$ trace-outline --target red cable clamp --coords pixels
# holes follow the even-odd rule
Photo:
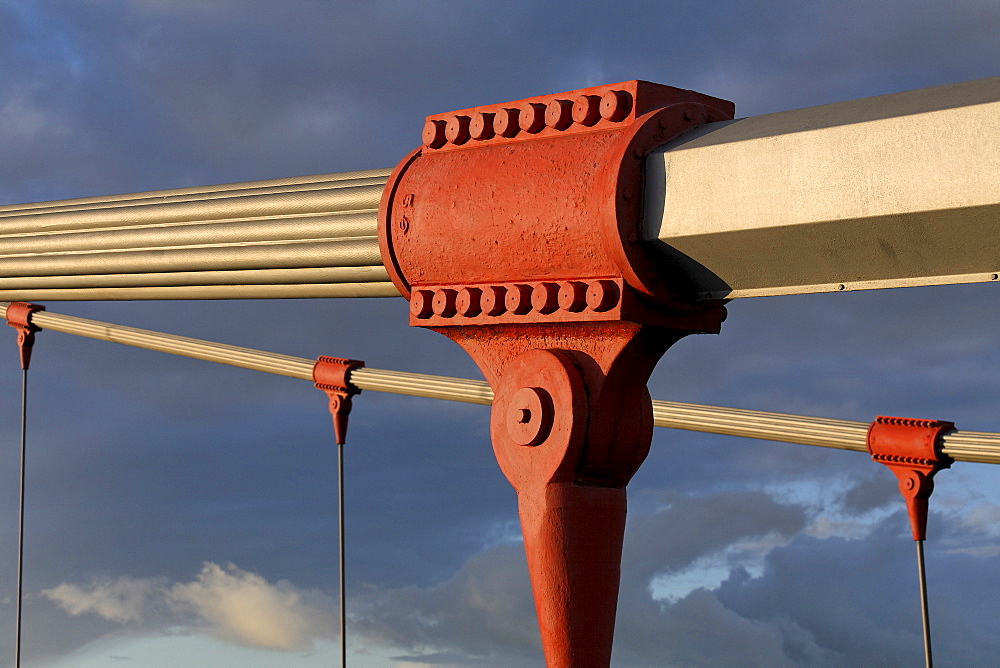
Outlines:
[[[364,361],[320,356],[313,367],[313,378],[316,388],[324,391],[329,399],[329,407],[333,421],[336,444],[341,445],[345,444],[348,422],[348,417],[352,407],[352,397],[362,391],[348,381],[348,374],[354,369],[364,367]]]
[[[45,310],[45,306],[23,302],[12,302],[7,306],[6,313],[7,324],[16,329],[18,334],[17,339],[21,368],[25,370],[29,369],[32,348],[34,344],[35,334],[42,329],[31,323],[31,317],[33,313]]]
[[[867,446],[873,460],[887,466],[899,480],[899,489],[906,503],[914,540],[920,541],[925,540],[929,497],[933,491],[933,476],[939,470],[950,467],[953,460],[940,452],[937,446],[938,439],[944,432],[954,429],[953,422],[879,416],[870,426],[867,433]]]

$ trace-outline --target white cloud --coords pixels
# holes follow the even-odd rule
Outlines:
[[[233,643],[263,648],[292,651],[308,648],[314,639],[332,635],[336,626],[329,613],[303,602],[303,595],[287,582],[271,584],[259,576],[242,570],[231,564],[224,568],[214,563],[206,563],[194,582],[174,585],[167,594],[166,601],[177,612],[194,614],[206,623],[209,632]]]
[[[41,595],[53,601],[70,615],[77,616],[87,613],[94,613],[110,621],[121,624],[136,623],[141,621],[142,611],[147,599],[157,586],[154,580],[121,577],[113,580],[107,579],[95,580],[87,587],[64,583],[50,589],[42,590]]]
[[[124,578],[95,580],[87,586],[64,583],[40,593],[74,617],[91,612],[117,624],[138,624],[152,611],[170,613],[166,619],[176,631],[178,625],[229,643],[254,648],[287,651],[310,650],[315,640],[336,638],[337,632],[336,620],[325,608],[332,607],[322,594],[300,590],[284,580],[273,585],[260,576],[240,569],[230,563],[225,566],[207,562],[193,582],[167,585],[161,580]]]

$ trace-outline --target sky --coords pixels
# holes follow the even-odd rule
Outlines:
[[[0,0],[0,204],[388,167],[418,144],[428,114],[632,79],[644,79],[727,98],[746,116],[993,76],[1000,70],[1000,7],[995,0],[694,2],[332,2],[228,0]],[[324,396],[308,383],[48,332],[39,333],[30,374],[23,656],[29,667],[337,666],[336,453]],[[864,454],[658,429],[649,456],[630,486],[614,666],[786,666],[923,665],[915,555],[895,479]],[[512,491],[492,458],[486,408],[367,392],[356,399],[346,451],[348,632],[352,666],[541,666],[541,652]],[[880,414],[951,420],[961,429],[999,432],[996,284],[749,299],[731,303],[721,334],[687,337],[666,353],[649,382],[653,398],[868,421]],[[52,311],[311,358],[322,354],[364,359],[370,367],[479,378],[465,353],[439,334],[409,327],[402,299],[192,302],[48,303]],[[988,665],[1000,654],[1000,468],[960,462],[937,476],[926,547],[935,657],[940,666]],[[12,331],[0,367],[0,666],[13,666],[20,375]]]

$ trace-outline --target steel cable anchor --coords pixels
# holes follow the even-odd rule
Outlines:
[[[331,357],[320,356],[314,365],[312,375],[316,388],[325,392],[328,398],[328,406],[332,417],[335,437],[338,448],[337,476],[338,480],[338,538],[339,560],[339,601],[341,666],[347,666],[346,649],[345,531],[344,526],[344,480],[343,449],[346,439],[349,415],[352,408],[352,397],[362,391],[349,381],[349,375],[352,370],[365,366],[363,361]]]
[[[941,435],[954,429],[954,422],[878,416],[869,427],[867,434],[867,446],[873,460],[887,466],[898,479],[899,490],[906,503],[913,538],[916,542],[926,667],[932,668],[931,641],[923,547],[926,531],[929,498],[934,488],[933,477],[939,470],[950,467],[953,460],[941,452],[938,443]]]

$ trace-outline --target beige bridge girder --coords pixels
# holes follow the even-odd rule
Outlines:
[[[704,125],[657,150],[646,159],[644,240],[661,251],[662,270],[694,298],[711,299],[955,283],[997,281],[1000,269],[1000,77]],[[398,296],[382,264],[377,242],[377,207],[389,169],[325,175],[0,207],[0,300],[216,299]]]

